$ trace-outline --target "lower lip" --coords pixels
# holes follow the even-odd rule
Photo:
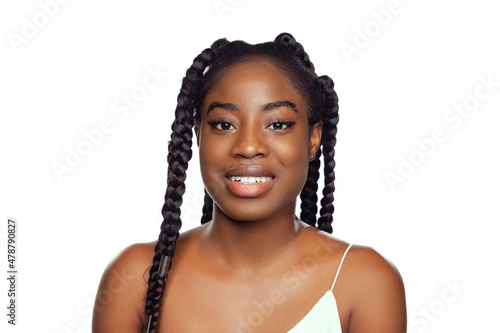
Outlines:
[[[259,197],[268,192],[274,183],[274,178],[269,181],[251,184],[244,184],[240,182],[233,181],[225,177],[225,181],[230,192],[239,197],[252,198]]]

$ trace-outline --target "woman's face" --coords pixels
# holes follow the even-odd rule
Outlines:
[[[256,221],[270,217],[286,209],[295,210],[296,198],[305,184],[310,156],[315,154],[321,140],[321,122],[309,128],[306,101],[291,84],[289,79],[276,67],[264,60],[253,60],[247,62],[231,65],[215,83],[204,99],[202,105],[200,126],[195,129],[199,148],[201,173],[206,189],[222,212],[234,220],[247,221]]]

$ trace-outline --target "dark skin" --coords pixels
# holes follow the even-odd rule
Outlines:
[[[218,80],[203,102],[201,123],[195,128],[204,183],[214,201],[214,214],[211,222],[181,234],[168,278],[161,311],[160,332],[237,332],[242,322],[253,323],[252,332],[286,332],[296,325],[330,288],[347,244],[300,221],[295,215],[296,199],[305,182],[310,156],[314,156],[321,139],[322,123],[309,126],[307,102],[281,70],[261,58],[232,66]],[[406,317],[404,287],[397,269],[370,247],[353,246],[346,257],[334,290],[343,332],[406,332]],[[155,242],[145,244],[136,244],[123,251],[108,267],[103,276],[96,300],[93,322],[93,332],[139,332],[145,320],[144,305],[148,274],[143,274],[151,264]],[[263,187],[230,183],[232,176],[257,176],[262,175],[272,179]],[[128,278],[120,280],[125,288],[117,288],[116,272],[124,272]],[[268,305],[261,311],[256,303]],[[259,319],[251,314],[256,312],[260,313]]]

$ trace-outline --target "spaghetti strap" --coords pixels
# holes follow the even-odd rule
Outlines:
[[[341,260],[337,271],[331,288],[330,290],[334,291],[333,290],[333,289],[337,280],[341,267],[347,254],[347,253],[349,250],[354,244],[350,244],[345,251]]]

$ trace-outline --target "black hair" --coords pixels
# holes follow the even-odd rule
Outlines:
[[[313,65],[303,47],[289,33],[282,33],[272,42],[251,45],[242,41],[229,42],[225,39],[219,39],[197,56],[186,72],[177,100],[177,104],[167,156],[168,167],[167,184],[164,204],[161,211],[163,218],[160,235],[155,247],[155,252],[149,278],[145,309],[146,321],[144,332],[157,333],[158,329],[161,303],[167,277],[181,226],[180,209],[185,188],[186,171],[192,155],[193,126],[201,121],[201,103],[216,81],[231,65],[259,58],[266,59],[279,68],[288,76],[295,87],[304,97],[308,106],[308,119],[310,127],[321,120],[323,124],[321,144],[314,159],[310,162],[307,179],[300,194],[301,204],[300,219],[308,224],[331,234],[334,208],[333,197],[335,176],[334,171],[335,163],[334,159],[338,118],[338,100],[332,79],[327,76],[317,76]],[[318,195],[317,197],[320,161],[323,154],[325,182],[321,202],[320,217],[316,221]],[[205,189],[205,195],[201,224],[208,223],[212,219],[213,201]]]

